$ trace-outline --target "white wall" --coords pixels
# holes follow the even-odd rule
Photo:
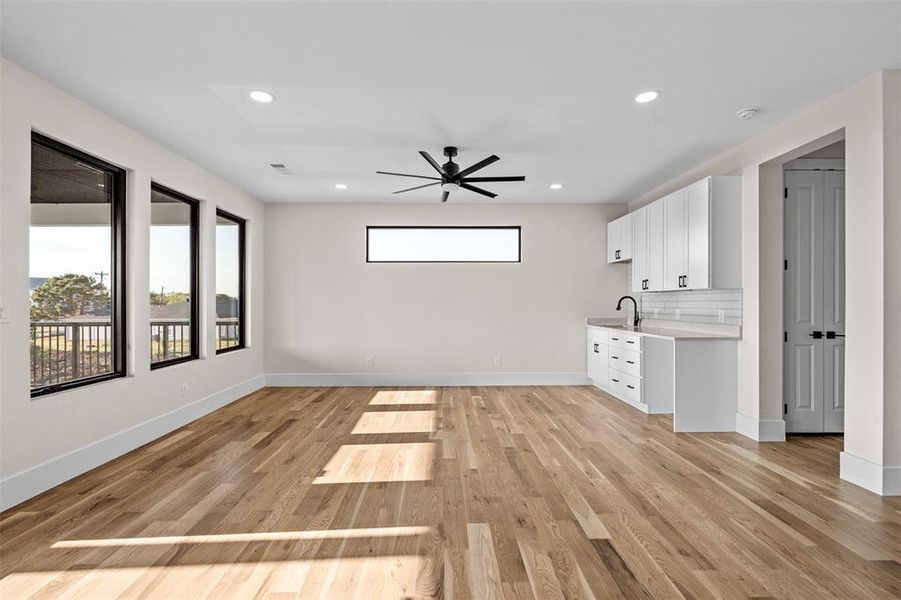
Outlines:
[[[846,144],[846,299],[847,305],[845,454],[860,460],[861,469],[877,468],[883,481],[898,477],[899,443],[901,390],[896,380],[901,362],[901,349],[889,334],[899,322],[898,289],[899,254],[897,250],[898,212],[898,150],[890,150],[891,142],[898,143],[898,71],[883,71],[874,75],[637,199],[630,207],[636,208],[708,174],[742,174],[743,184],[742,230],[743,274],[743,338],[739,344],[739,412],[760,424],[759,437],[767,438],[782,422],[782,247],[783,241],[782,164],[843,137]],[[875,485],[843,469],[843,475],[874,490]]]
[[[8,306],[10,323],[0,325],[0,507],[6,507],[115,456],[262,384],[263,344],[262,297],[262,205],[243,192],[5,60],[0,65],[2,115],[0,153],[2,220],[0,224],[0,302]],[[32,399],[29,393],[29,308],[30,139],[32,128],[128,170],[128,377]],[[149,372],[148,244],[151,179],[202,200],[201,252],[203,303],[201,310],[208,334],[202,342],[202,360]],[[214,213],[217,205],[248,219],[249,348],[216,357],[213,346],[214,300]],[[186,398],[179,395],[180,382],[190,383]]]
[[[381,381],[418,383],[474,381],[487,382],[585,381],[585,316],[614,313],[617,298],[626,292],[625,265],[606,265],[606,222],[624,213],[625,205],[550,205],[440,204],[266,205],[266,374],[295,374],[291,377],[267,377],[273,383]],[[366,225],[522,225],[522,264],[366,264],[364,242]],[[363,374],[356,377],[313,377],[309,374]],[[502,367],[494,367],[493,356],[502,356]],[[366,368],[366,357],[374,357],[374,367]]]

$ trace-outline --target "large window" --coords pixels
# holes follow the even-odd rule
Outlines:
[[[216,342],[217,354],[243,348],[245,343],[245,220],[221,210],[217,210],[216,233]]]
[[[367,228],[366,245],[366,262],[520,262],[520,226],[461,227],[457,226],[371,226]]]
[[[30,312],[31,392],[35,396],[125,375],[125,269],[125,171],[101,160],[35,133],[32,137],[30,259],[31,306]]]
[[[150,353],[151,369],[197,358],[198,354],[198,234],[199,202],[175,191],[154,183],[151,188],[150,268]]]

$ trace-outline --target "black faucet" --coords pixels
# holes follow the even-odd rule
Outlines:
[[[620,312],[622,302],[627,299],[632,301],[634,306],[634,317],[633,326],[637,328],[640,322],[640,317],[638,309],[636,300],[631,296],[626,295],[620,298],[615,309]]]

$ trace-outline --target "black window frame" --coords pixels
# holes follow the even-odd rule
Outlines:
[[[246,219],[217,207],[216,214],[216,226],[218,226],[218,218],[221,217],[237,223],[239,230],[239,240],[238,253],[239,257],[238,290],[239,297],[238,326],[239,344],[219,349],[218,332],[218,323],[216,327],[216,356],[246,348],[246,228]],[[218,253],[213,258],[218,261]],[[214,272],[216,266],[214,263]],[[218,313],[215,318],[218,319]]]
[[[57,152],[108,173],[111,178],[111,209],[110,234],[111,248],[110,323],[113,341],[111,357],[113,368],[110,373],[42,386],[30,389],[31,398],[74,389],[127,376],[127,322],[126,281],[127,223],[126,219],[127,197],[126,186],[127,170],[35,131],[31,131],[31,142],[50,150]],[[32,200],[29,195],[29,207]]]
[[[190,293],[191,297],[190,306],[190,354],[185,356],[150,363],[150,370],[154,370],[199,359],[200,317],[200,292],[199,285],[200,267],[199,263],[200,245],[199,237],[200,221],[200,201],[176,190],[155,182],[151,182],[151,190],[174,198],[190,206],[191,229],[190,234]],[[152,215],[150,227],[153,228]]]
[[[365,263],[370,264],[518,264],[522,262],[522,226],[518,225],[367,225],[366,229],[365,244]],[[371,260],[369,255],[370,247],[370,241],[369,237],[370,231],[379,229],[418,229],[422,230],[435,229],[450,230],[455,229],[476,230],[480,229],[501,230],[517,230],[517,260],[428,260],[389,260]]]

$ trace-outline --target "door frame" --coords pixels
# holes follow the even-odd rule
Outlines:
[[[787,176],[788,172],[821,171],[833,172],[838,171],[845,172],[845,159],[815,159],[798,158],[782,164],[782,185],[787,191],[788,185]],[[803,431],[788,431],[786,385],[789,385],[790,379],[788,375],[788,336],[783,341],[782,356],[783,406],[783,419],[785,423],[785,432],[788,434],[811,433]],[[786,321],[786,312],[788,305],[787,292],[788,288],[784,279],[786,271],[783,269],[782,304],[782,327],[784,332],[788,332],[788,325]],[[783,197],[782,213],[783,217],[783,256],[787,258],[788,252],[785,244],[788,233],[785,222],[787,195]],[[833,435],[840,433],[835,431],[825,431],[825,423],[823,432],[815,432]],[[846,266],[846,257],[842,256]],[[824,386],[828,384],[824,381]]]

